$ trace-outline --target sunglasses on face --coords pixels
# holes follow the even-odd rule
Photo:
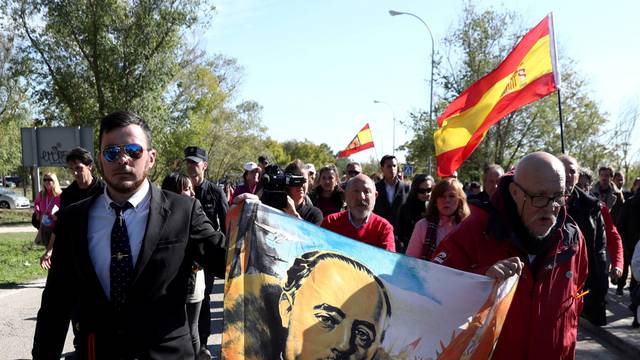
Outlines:
[[[424,194],[431,193],[432,189],[431,187],[429,188],[418,188],[417,192],[420,194]]]
[[[45,178],[44,177],[43,182],[53,182],[53,179],[49,178]]]
[[[144,149],[141,145],[134,143],[130,144],[120,145],[110,145],[103,149],[102,153],[104,161],[113,162],[117,161],[121,153],[123,152],[129,157],[133,159],[139,159],[143,156]]]
[[[360,172],[359,171],[351,170],[346,172],[348,173],[347,174],[352,177],[354,177],[360,174]]]

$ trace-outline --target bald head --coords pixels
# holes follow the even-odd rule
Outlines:
[[[347,191],[353,186],[357,183],[362,183],[367,184],[375,188],[375,184],[372,179],[368,176],[364,174],[360,174],[356,176],[351,178],[347,181],[347,183],[345,189]]]
[[[564,166],[562,162],[553,155],[545,152],[534,152],[523,157],[517,165],[515,171],[514,180],[523,185],[527,183],[561,182],[564,191],[565,175]]]
[[[345,194],[345,200],[352,217],[357,220],[362,220],[369,216],[374,207],[377,194],[374,182],[367,176],[363,174],[360,174],[348,180],[346,187]]]
[[[566,185],[566,190],[567,194],[571,194],[575,186],[578,182],[579,178],[579,173],[580,169],[577,160],[573,157],[569,155],[563,154],[558,156],[558,158],[563,164],[565,169]]]
[[[523,157],[515,168],[514,182],[509,185],[509,191],[516,205],[522,222],[534,238],[543,238],[548,235],[556,222],[560,209],[564,204],[565,180],[565,168],[562,162],[554,156],[545,152],[536,152]]]

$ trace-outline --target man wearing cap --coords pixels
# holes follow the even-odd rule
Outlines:
[[[305,163],[304,169],[306,170],[309,180],[309,182],[310,186],[308,186],[309,190],[312,188],[315,183],[316,168],[315,168],[314,164],[308,163],[306,165]]]
[[[206,215],[213,225],[214,229],[226,234],[225,220],[228,209],[228,203],[223,191],[216,185],[206,179],[205,172],[208,166],[208,157],[204,149],[195,146],[191,146],[186,148],[184,152],[186,163],[187,173],[193,185],[196,199],[199,200]],[[200,338],[200,342],[204,350],[206,350],[207,339],[210,335],[210,329],[211,317],[209,297],[214,280],[213,272],[205,271],[205,297],[202,303],[198,327]]]

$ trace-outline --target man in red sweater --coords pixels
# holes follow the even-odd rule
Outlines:
[[[388,221],[372,212],[374,207],[377,194],[374,182],[367,175],[361,174],[350,179],[347,183],[345,193],[345,198],[347,205],[347,210],[329,215],[325,217],[321,225],[322,227],[350,238],[393,252],[395,252],[395,245],[393,227]]]

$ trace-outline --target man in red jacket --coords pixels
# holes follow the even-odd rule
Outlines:
[[[587,274],[587,256],[584,240],[576,224],[565,212],[565,171],[562,163],[552,155],[541,151],[526,156],[519,162],[513,175],[507,174],[502,177],[497,191],[489,204],[473,208],[471,215],[444,239],[436,250],[434,261],[447,266],[500,279],[519,274],[519,283],[494,351],[493,359],[574,359],[578,320],[582,306],[584,294],[582,290]]]

